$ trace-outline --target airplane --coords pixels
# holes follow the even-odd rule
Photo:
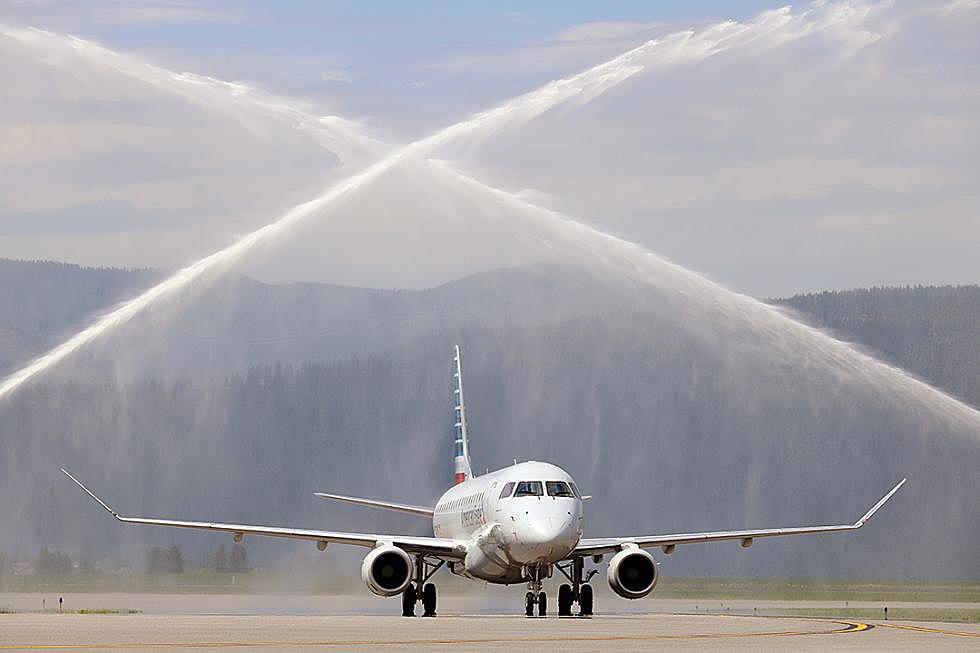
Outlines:
[[[568,582],[561,585],[557,595],[557,614],[563,617],[573,616],[573,606],[578,605],[577,616],[588,617],[594,614],[593,588],[589,583],[598,570],[584,571],[587,559],[598,565],[609,554],[606,577],[610,589],[623,598],[640,599],[652,593],[660,577],[659,564],[646,549],[657,548],[669,555],[681,544],[738,540],[745,549],[759,538],[859,530],[906,482],[904,478],[855,522],[849,524],[674,534],[583,538],[584,506],[592,497],[581,494],[570,473],[550,463],[525,461],[479,476],[472,474],[460,351],[456,345],[453,360],[455,418],[454,433],[454,484],[430,507],[320,492],[313,493],[321,498],[431,518],[433,537],[338,532],[268,526],[122,516],[62,467],[61,471],[120,522],[230,532],[237,543],[246,535],[312,540],[322,552],[330,542],[370,548],[361,566],[361,577],[371,592],[384,597],[401,596],[402,616],[415,616],[416,605],[421,602],[424,616],[436,616],[437,588],[429,579],[444,565],[456,575],[497,584],[527,584],[524,615],[545,617],[548,600],[542,584],[557,570]]]

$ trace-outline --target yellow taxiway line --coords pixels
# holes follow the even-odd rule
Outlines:
[[[933,633],[957,636],[966,637],[980,637],[980,632],[973,632],[953,631],[941,629],[910,625],[896,624],[879,623],[876,625],[883,627]]]

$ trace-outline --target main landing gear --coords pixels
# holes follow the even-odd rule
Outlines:
[[[418,554],[415,559],[415,568],[413,576],[413,580],[402,594],[402,617],[415,617],[415,604],[420,601],[423,607],[423,617],[436,617],[437,594],[435,585],[427,582],[438,569],[443,566],[444,561],[440,560],[436,563],[426,560],[424,556]]]
[[[559,564],[554,566],[569,580],[571,584],[561,584],[558,595],[558,617],[572,617],[572,605],[577,602],[579,606],[579,616],[586,617],[593,615],[593,589],[588,583],[598,570],[592,570],[583,578],[584,559],[577,556],[564,566]]]

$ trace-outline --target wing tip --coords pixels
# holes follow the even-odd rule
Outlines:
[[[862,526],[907,482],[907,477],[903,477],[896,485],[875,504],[854,524],[854,528],[859,528]]]
[[[100,505],[116,519],[121,519],[118,513],[111,508],[101,499],[90,490],[82,483],[63,467],[59,470],[63,473],[77,485],[87,494]]]

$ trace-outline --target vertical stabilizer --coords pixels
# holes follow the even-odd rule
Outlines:
[[[454,396],[455,411],[454,430],[455,437],[454,448],[454,480],[456,484],[460,483],[472,477],[469,448],[461,363],[460,348],[456,344],[454,360],[454,377],[455,381]]]

